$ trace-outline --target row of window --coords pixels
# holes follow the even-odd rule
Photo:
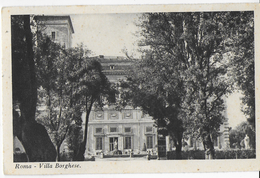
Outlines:
[[[114,132],[118,132],[118,128],[116,127],[111,127],[108,129],[110,130],[108,131],[113,133]],[[146,133],[150,133],[153,132],[153,128],[151,127],[146,127]],[[131,133],[131,127],[125,127],[124,130],[125,133]],[[101,128],[96,128],[95,131],[95,133],[103,133],[103,129]]]
[[[128,113],[123,113],[122,115],[122,119],[133,119],[132,113],[130,112],[126,112]],[[109,119],[116,120],[114,119],[119,119],[119,114],[117,113],[109,113],[108,118]],[[104,118],[104,114],[101,112],[97,112],[95,115],[95,119],[99,120],[103,120]]]
[[[118,137],[110,137],[109,140],[109,150],[112,151],[116,149],[119,149],[117,148],[118,142]],[[130,137],[124,137],[124,149],[132,149],[132,137],[128,136]],[[103,148],[103,137],[97,137],[96,140],[96,150],[102,150]],[[146,148],[149,149],[153,148],[153,136],[146,136]]]

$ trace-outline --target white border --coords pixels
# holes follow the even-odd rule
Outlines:
[[[99,0],[92,3],[92,2],[73,0],[75,1],[69,1],[72,3],[68,3],[68,1],[63,1],[62,2],[58,1],[53,2],[49,0],[41,1],[42,2],[28,1],[16,1],[10,0],[0,4],[2,5],[0,6],[23,6],[46,5],[61,5],[59,4],[65,5],[84,4],[102,4],[106,3],[106,1],[102,1],[100,2]],[[251,177],[253,176],[257,176],[258,174],[257,172],[245,173],[238,172],[236,173],[232,172],[234,173],[228,173],[208,174],[187,174],[185,175],[181,174],[177,174],[173,175],[176,176],[180,175],[181,177],[190,176],[194,177],[198,176],[201,177],[205,176],[210,177],[215,176],[228,177],[232,176],[239,177],[243,177],[247,175]],[[132,1],[128,2],[124,1],[114,3],[113,1],[108,3],[110,4],[159,4],[167,4],[171,3],[172,4],[176,4],[176,1],[172,2],[164,1],[159,1],[160,3],[152,1],[143,1],[140,3],[140,1]],[[196,3],[223,3],[235,2],[233,1],[226,1],[220,0],[216,2],[206,1],[196,1]],[[191,3],[188,1],[183,0],[184,1],[177,1],[178,4],[180,4]],[[172,176],[171,174],[164,174],[162,175],[157,175],[160,176]],[[252,1],[234,1],[237,2],[241,2],[239,3],[246,2],[252,2]],[[102,177],[105,175],[91,175],[93,176],[97,176]],[[153,174],[148,177],[158,176]],[[121,175],[113,175],[113,177],[116,176],[123,176]],[[126,175],[129,176],[136,176],[134,175]],[[243,171],[241,170],[236,170],[239,171]],[[258,1],[254,1],[253,2],[257,2]],[[139,175],[137,176],[141,176],[143,175]]]

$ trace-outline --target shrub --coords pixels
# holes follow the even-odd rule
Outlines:
[[[256,155],[255,150],[242,150],[238,149],[240,150],[222,150],[216,151],[216,159],[251,159],[256,158]]]
[[[255,150],[241,150],[239,149],[235,150],[232,149],[228,150],[215,150],[215,159],[252,159],[256,158],[256,155]],[[182,158],[183,160],[192,159],[205,159],[205,151],[203,150],[191,150],[187,151],[182,151]],[[167,159],[173,160],[176,158],[176,154],[175,151],[170,151],[168,152],[167,153]]]
[[[205,154],[204,150],[191,150],[187,151],[183,151],[181,152],[182,156],[183,161],[184,160],[189,159],[205,159]],[[176,159],[176,155],[175,151],[170,151],[168,152],[167,153],[167,159],[173,160]]]

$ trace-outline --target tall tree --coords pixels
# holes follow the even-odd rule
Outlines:
[[[52,141],[55,145],[57,154],[56,161],[60,161],[60,149],[61,145],[65,139],[71,125],[76,118],[74,118],[73,109],[69,107],[69,101],[70,97],[69,93],[70,87],[67,77],[67,58],[66,50],[58,44],[51,41],[49,37],[42,35],[42,37],[39,31],[37,37],[37,46],[35,47],[36,55],[35,59],[36,65],[37,71],[36,69],[38,84],[38,114],[36,120],[44,125],[47,129]]]
[[[59,45],[53,42],[47,37],[42,36],[39,32],[37,37],[42,39],[38,43],[36,50],[37,50],[37,55],[36,59],[39,88],[41,96],[39,95],[42,101],[42,105],[47,106],[48,110],[48,113],[43,113],[39,115],[38,121],[43,123],[48,129],[53,142],[56,147],[57,157],[56,159],[59,160],[60,152],[60,146],[67,136],[80,128],[78,127],[74,128],[74,123],[82,123],[82,115],[84,111],[87,114],[84,120],[85,126],[83,131],[84,135],[80,144],[70,141],[70,144],[75,144],[70,146],[74,151],[73,159],[77,161],[83,161],[86,147],[87,137],[88,119],[93,105],[97,104],[102,107],[102,102],[100,96],[101,95],[110,91],[110,85],[106,77],[102,72],[101,66],[98,61],[88,58],[89,50],[84,49],[82,44],[77,47],[66,50]],[[71,136],[67,138],[70,140]]]
[[[70,91],[71,95],[70,100],[70,105],[73,107],[81,106],[81,110],[85,112],[85,117],[83,122],[85,127],[83,129],[83,138],[77,151],[75,151],[74,160],[77,161],[84,161],[84,155],[86,148],[88,128],[88,123],[91,110],[94,105],[102,107],[103,103],[102,96],[107,96],[114,92],[111,88],[110,84],[106,76],[102,73],[102,69],[101,65],[97,60],[89,58],[85,55],[87,51],[84,50],[82,45],[74,49],[70,49],[73,50],[67,54],[69,54],[68,59],[72,61],[68,64],[68,79],[70,83],[71,87]]]
[[[147,67],[157,68],[158,72],[150,72],[144,80],[138,80],[142,83],[146,83],[151,80],[169,83],[169,90],[179,97],[172,98],[173,101],[168,102],[183,113],[180,118],[184,126],[175,124],[175,128],[184,127],[188,133],[196,137],[201,137],[205,148],[206,157],[210,158],[214,158],[214,153],[213,138],[217,136],[219,127],[225,120],[223,113],[225,109],[225,95],[233,90],[234,78],[232,74],[232,70],[234,57],[234,51],[238,50],[239,46],[234,40],[238,37],[237,32],[245,28],[239,24],[234,24],[233,17],[238,17],[245,12],[195,12],[191,13],[153,13],[145,14],[140,25],[142,29],[140,46],[145,47],[143,52]],[[164,80],[170,77],[175,76],[174,85],[171,82]],[[159,88],[158,82],[152,86]],[[163,106],[160,102],[154,102],[159,105]],[[179,101],[179,106],[174,102]],[[169,94],[163,94],[163,96],[169,96]],[[179,90],[176,86],[181,86]],[[163,74],[167,77],[162,78]],[[157,97],[160,96],[158,92]]]
[[[45,128],[40,124],[35,121],[35,117],[37,98],[37,88],[35,68],[34,60],[32,35],[30,25],[30,15],[22,15],[20,16],[11,16],[12,44],[12,73],[13,95],[13,103],[14,105],[18,104],[20,109],[21,114],[18,118],[18,115],[14,115],[14,120],[13,125],[15,134],[19,139],[22,143],[24,147],[29,160],[30,162],[37,161],[54,161],[56,154],[55,149],[49,137]]]
[[[255,132],[255,74],[254,41],[254,14],[252,10],[247,12],[241,12],[237,15],[233,14],[233,23],[231,27],[237,29],[235,34],[233,35],[234,43],[238,48],[234,51],[235,55],[233,62],[235,64],[234,68],[234,72],[236,80],[238,87],[243,93],[242,102],[245,106],[241,109],[247,117],[247,119],[251,126],[253,131]],[[255,144],[252,144],[253,148],[255,148]],[[255,140],[254,134],[252,139]]]
[[[179,81],[178,77],[172,74],[175,67],[169,60],[165,59],[164,61],[157,58],[150,57],[146,57],[141,61],[136,61],[135,65],[130,73],[129,73],[127,81],[122,83],[123,92],[122,97],[125,100],[121,101],[124,105],[131,104],[135,107],[141,107],[144,113],[148,114],[152,116],[158,129],[158,134],[163,134],[164,136],[169,134],[172,138],[175,144],[176,148],[176,159],[181,159],[182,137],[184,130],[182,117],[184,116],[180,106],[182,101],[181,95],[183,90],[183,84]],[[168,133],[162,132],[167,129]]]

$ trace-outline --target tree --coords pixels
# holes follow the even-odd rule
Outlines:
[[[235,65],[233,71],[234,69],[235,78],[239,89],[242,90],[243,94],[242,103],[246,106],[241,109],[247,117],[248,121],[252,127],[252,128],[255,133],[255,76],[254,53],[254,15],[253,11],[251,12],[242,12],[238,15],[233,17],[234,25],[239,27],[237,31],[236,35],[234,35],[234,39],[236,46],[239,46],[239,50],[234,51],[235,55],[234,61],[233,61]],[[256,145],[252,145],[254,149]]]
[[[136,80],[143,84],[154,80],[153,88],[160,88],[161,82],[169,83],[169,88],[167,93],[162,94],[156,93],[156,97],[165,96],[169,96],[169,91],[173,93],[175,97],[166,102],[159,102],[155,99],[151,98],[154,102],[154,108],[161,106],[172,105],[171,111],[178,110],[171,115],[179,120],[172,125],[176,128],[185,128],[186,132],[197,138],[201,137],[203,141],[206,157],[210,158],[214,158],[214,151],[213,138],[218,136],[218,131],[220,126],[225,120],[223,113],[225,109],[225,95],[233,91],[234,78],[232,74],[234,56],[234,51],[238,50],[240,46],[234,41],[238,38],[237,32],[245,27],[235,23],[232,18],[237,17],[246,12],[193,12],[191,13],[149,13],[144,15],[140,26],[142,27],[141,35],[142,39],[139,45],[145,47],[143,51],[144,57],[143,61],[147,61],[144,66],[151,68],[151,72],[143,75],[147,75],[145,79]],[[169,118],[163,116],[162,112],[155,112],[167,123],[169,123]],[[173,82],[166,80],[171,77]],[[170,130],[169,131],[173,130],[173,126]]]
[[[36,65],[37,71],[36,69],[38,84],[38,110],[37,121],[43,124],[47,129],[51,139],[55,146],[57,155],[56,161],[60,161],[60,149],[61,145],[66,138],[72,123],[76,122],[82,118],[78,117],[75,117],[75,109],[70,107],[69,99],[70,101],[70,85],[67,78],[67,67],[68,63],[67,54],[66,50],[58,44],[51,41],[49,37],[41,34],[42,33],[38,32],[37,37],[37,46],[35,46],[36,55],[35,59]]]
[[[110,90],[110,84],[102,71],[100,63],[93,59],[87,58],[88,50],[83,49],[83,45],[73,49],[66,50],[57,44],[53,43],[50,39],[39,31],[36,31],[35,38],[35,57],[33,54],[33,40],[30,27],[30,16],[12,16],[12,51],[13,73],[13,92],[14,104],[19,103],[21,112],[21,118],[14,117],[14,133],[22,142],[30,161],[52,161],[59,160],[60,153],[60,146],[69,133],[73,132],[69,129],[75,129],[73,125],[82,123],[81,117],[84,109],[86,111],[85,126],[83,139],[79,147],[75,149],[74,160],[84,160],[84,154],[86,145],[87,137],[88,118],[93,105],[96,104],[101,107],[103,102],[101,98],[101,94],[108,94],[115,91]],[[38,96],[38,111],[46,106],[47,110],[38,113],[37,118],[38,124],[35,120],[35,116],[37,101]],[[15,112],[14,116],[18,116]],[[51,143],[50,136],[53,142]],[[49,132],[46,131],[45,126]]]
[[[72,153],[71,158],[72,160],[76,154],[81,142],[83,139],[83,133],[82,124],[82,120],[77,120],[79,121],[74,123],[76,124],[73,124],[69,130],[69,134],[68,132],[66,140],[68,144],[69,150],[72,150],[73,155]],[[76,113],[80,113],[82,112],[78,112]]]
[[[108,80],[104,74],[102,73],[102,69],[101,65],[97,60],[89,58],[85,56],[86,52],[82,45],[72,50],[68,54],[69,63],[67,73],[68,71],[68,79],[71,87],[69,93],[70,91],[70,106],[73,107],[81,106],[81,110],[86,113],[83,123],[86,125],[83,131],[83,138],[77,151],[75,151],[74,160],[77,161],[84,161],[84,154],[86,149],[87,137],[87,132],[89,117],[93,106],[96,105],[96,107],[103,107],[103,101],[102,96],[108,97],[109,95],[114,93]]]
[[[247,135],[248,135],[250,140],[249,143],[251,148],[254,148],[255,142],[255,133],[251,124],[247,121],[240,123],[235,129],[233,129],[231,130],[229,136],[230,144],[231,148],[242,148],[241,143],[245,137]]]
[[[41,91],[41,100],[45,100],[42,105],[48,106],[48,114],[43,114],[39,115],[39,121],[43,123],[48,129],[53,142],[56,146],[57,160],[59,160],[60,152],[60,147],[62,143],[68,135],[74,132],[78,134],[81,134],[79,127],[74,127],[75,123],[77,125],[82,122],[81,117],[84,110],[86,113],[84,134],[80,145],[76,140],[71,142],[72,135],[68,137],[69,144],[75,144],[70,146],[74,151],[73,159],[79,161],[83,161],[87,138],[88,118],[93,105],[97,104],[102,107],[102,102],[100,96],[103,93],[109,91],[110,85],[106,77],[102,72],[101,66],[99,62],[87,57],[90,51],[83,48],[83,44],[79,45],[78,47],[65,50],[63,47],[53,42],[47,37],[45,37],[39,33],[37,37],[38,37],[37,55],[36,61],[39,86],[43,88]],[[74,137],[78,139],[82,136],[79,135]]]
[[[49,137],[45,128],[40,124],[35,121],[35,117],[37,98],[37,86],[35,69],[33,47],[33,43],[31,30],[30,25],[30,15],[22,15],[20,16],[12,16],[11,19],[12,41],[12,68],[13,100],[13,105],[19,105],[20,110],[21,114],[20,116],[16,114],[13,116],[14,122],[13,121],[14,132],[23,145],[27,154],[29,161],[33,162],[36,161],[54,161],[56,154],[55,149]]]
[[[161,59],[156,58],[152,58],[147,57],[140,61],[136,61],[135,65],[132,70],[129,74],[126,82],[122,82],[122,88],[124,88],[122,98],[124,98],[123,105],[127,105],[131,104],[135,107],[140,107],[147,114],[152,116],[158,129],[158,131],[166,128],[168,130],[168,134],[171,135],[176,147],[176,159],[181,159],[182,137],[184,131],[182,118],[180,117],[184,114],[180,108],[181,98],[181,94],[183,90],[183,86],[177,77],[172,75],[174,65],[170,63],[166,59],[163,64]]]

